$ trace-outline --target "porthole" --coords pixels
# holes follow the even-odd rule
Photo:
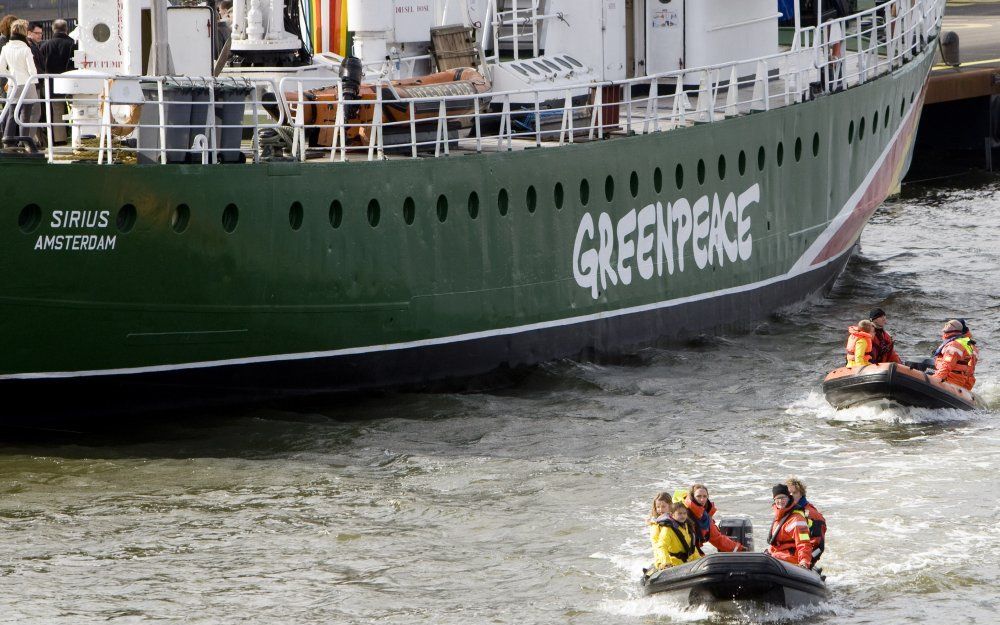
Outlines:
[[[413,225],[415,218],[415,202],[410,196],[404,199],[403,208],[403,214],[404,222],[408,225]]]
[[[886,128],[888,127],[890,119],[890,110],[889,106],[886,106],[884,113],[883,120],[883,127]]]
[[[913,104],[915,99],[915,92],[911,92],[910,100],[910,104]]]
[[[765,149],[762,145],[758,150],[757,159],[757,165],[759,171],[763,171],[765,167],[766,163],[766,154]]]
[[[814,157],[818,157],[819,153],[820,145],[820,139],[818,133],[814,133],[812,144],[812,151]]]
[[[746,171],[746,164],[747,160],[745,151],[741,150],[738,157],[738,167],[739,173],[742,177]]]
[[[508,214],[509,206],[509,197],[508,193],[506,189],[501,189],[498,195],[498,211],[501,216],[505,216]]]
[[[658,167],[654,169],[653,179],[654,185],[654,190],[657,194],[661,193],[662,189],[663,181],[662,170]]]
[[[290,207],[288,217],[290,226],[295,232],[301,228],[303,221],[303,208],[301,203],[295,200]]]
[[[859,141],[862,141],[864,139],[865,129],[865,124],[866,120],[863,116],[859,124],[858,137]]]
[[[706,175],[706,171],[705,164],[703,159],[699,159],[697,166],[697,176],[699,184],[704,184]]]
[[[580,187],[579,192],[581,205],[586,206],[589,201],[589,183],[586,179],[582,179],[580,183]]]
[[[21,231],[26,234],[32,233],[41,224],[41,210],[39,206],[35,204],[29,204],[20,211],[18,218],[18,224]]]
[[[900,111],[900,115],[901,119],[904,115],[905,111],[905,98],[901,100]]]
[[[802,142],[800,137],[796,139],[794,153],[796,162],[799,162],[801,160],[802,150]]]
[[[873,118],[872,127],[872,134],[876,133],[878,129],[878,124],[879,114],[877,110],[874,114]]]
[[[184,204],[176,205],[171,217],[171,228],[177,233],[181,233],[185,231],[189,223],[190,217],[190,209],[188,205]]]
[[[720,180],[724,180],[726,175],[726,161],[724,155],[720,155],[718,161],[718,171]]]
[[[371,227],[377,227],[380,221],[380,205],[377,199],[372,198],[368,204],[366,212],[368,222]]]
[[[684,175],[683,168],[682,164],[677,164],[675,171],[675,179],[676,187],[679,191],[683,188],[684,180]]]
[[[127,233],[131,231],[136,221],[137,213],[135,206],[130,204],[126,204],[119,209],[116,219],[116,225],[119,231],[123,233]]]
[[[776,162],[779,167],[783,165],[783,142],[779,142],[777,146],[776,153]]]
[[[564,203],[564,191],[562,183],[556,183],[553,192],[553,198],[555,206],[557,210],[562,208]]]
[[[479,212],[479,201],[478,194],[474,191],[470,193],[468,200],[468,211],[470,218],[474,220],[477,219]]]
[[[226,233],[233,233],[237,227],[239,218],[239,208],[234,204],[229,204],[224,209],[222,217],[222,225]]]
[[[614,198],[614,180],[612,176],[608,175],[605,182],[605,194],[607,202],[612,202]]]
[[[331,202],[329,210],[329,221],[332,228],[339,228],[342,222],[343,214],[343,210],[341,202],[338,199]]]
[[[442,194],[437,198],[436,211],[439,222],[443,223],[447,220],[448,212],[448,201],[446,195]]]
[[[633,171],[630,176],[630,193],[632,198],[636,198],[638,194],[639,190],[639,180],[637,172]]]
[[[537,194],[536,190],[534,186],[529,186],[526,193],[526,205],[529,213],[534,213],[537,207]]]
[[[92,32],[93,37],[96,42],[103,43],[109,40],[111,35],[111,29],[106,23],[99,23],[93,27]]]
[[[853,144],[855,127],[855,122],[852,120],[849,125],[848,134],[848,138],[849,144]]]

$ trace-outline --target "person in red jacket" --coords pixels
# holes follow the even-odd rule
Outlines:
[[[795,510],[788,487],[784,484],[779,484],[772,487],[774,518],[768,537],[768,546],[765,552],[773,557],[807,569],[811,568],[813,562],[811,538],[807,519],[803,511]]]
[[[869,314],[869,318],[874,327],[871,364],[886,363],[902,363],[900,356],[895,352],[893,339],[890,334],[884,329],[887,322],[886,313],[880,308],[875,308]]]
[[[789,477],[785,483],[792,501],[792,505],[795,510],[801,510],[805,514],[809,528],[812,547],[812,566],[815,566],[817,561],[825,550],[825,537],[827,526],[825,518],[815,506],[806,499],[806,485],[795,477]]]
[[[942,343],[934,353],[935,365],[935,371],[932,377],[939,380],[949,382],[970,390],[976,383],[975,371],[979,355],[979,351],[964,320],[960,319],[950,319],[942,329]]]
[[[722,533],[713,519],[716,509],[714,503],[710,501],[707,487],[699,483],[691,486],[683,501],[689,512],[689,518],[694,527],[695,542],[699,549],[707,542],[721,552],[746,551],[745,547]]]

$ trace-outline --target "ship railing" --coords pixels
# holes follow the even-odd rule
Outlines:
[[[485,60],[496,63],[500,58],[502,43],[510,43],[514,60],[520,60],[522,39],[530,41],[532,58],[539,56],[542,25],[544,21],[552,19],[562,19],[563,15],[558,13],[546,14],[540,10],[540,0],[508,0],[509,8],[500,11],[497,0],[489,0],[487,7],[486,22],[490,26],[488,34],[484,33],[482,44],[484,49],[491,47],[493,54]],[[492,46],[487,46],[487,37],[492,38]]]
[[[17,91],[17,82],[13,75],[6,73],[0,73],[0,131],[5,128],[7,117],[13,112],[13,106],[10,106],[11,102],[11,98]]]
[[[276,104],[277,81],[266,78],[204,78],[129,76],[73,78],[91,83],[95,94],[65,95],[56,93],[65,77],[58,74],[40,74],[31,77],[13,105],[4,107],[3,116],[10,115],[38,146],[43,144],[48,161],[96,159],[99,164],[111,164],[124,154],[133,156],[136,160],[156,163],[197,162],[208,164],[246,160],[248,155],[256,162],[262,155],[261,130],[280,131],[286,124],[283,107]],[[241,144],[244,133],[250,133],[251,148],[246,152]],[[274,118],[263,116],[267,108],[275,112]],[[73,112],[60,118],[56,112],[61,110]],[[65,141],[56,140],[59,133],[66,137]]]

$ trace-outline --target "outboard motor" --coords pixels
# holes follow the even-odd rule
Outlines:
[[[355,101],[360,99],[360,88],[363,78],[363,64],[359,58],[352,56],[346,56],[342,62],[339,73],[341,81],[341,95],[344,101]],[[356,104],[352,104],[345,107],[345,119],[349,120],[354,118],[359,114],[360,105]]]
[[[748,552],[753,552],[752,522],[749,517],[722,517],[719,522],[718,526],[721,532],[728,537],[744,545]]]

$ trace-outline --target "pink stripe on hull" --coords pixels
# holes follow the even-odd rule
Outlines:
[[[874,212],[897,184],[902,174],[901,170],[915,137],[919,115],[915,113],[910,115],[902,132],[898,134],[895,142],[853,211],[811,264],[816,265],[838,256],[856,241],[864,227]],[[914,105],[917,109],[922,106],[926,90],[926,83]]]

